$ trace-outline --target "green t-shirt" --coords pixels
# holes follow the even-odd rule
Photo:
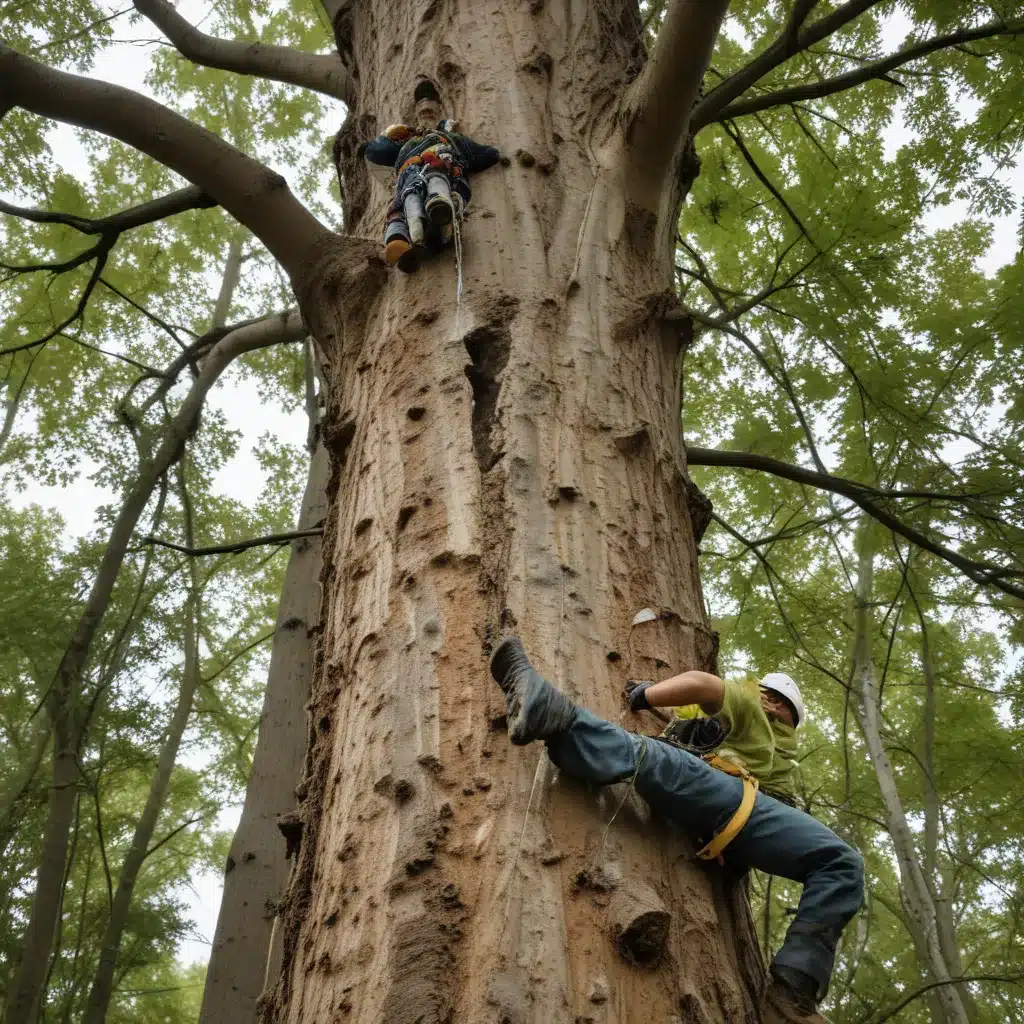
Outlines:
[[[724,681],[723,707],[714,717],[720,720],[726,731],[725,739],[715,753],[723,758],[741,766],[758,779],[762,788],[769,793],[780,792],[791,797],[795,795],[795,781],[797,761],[797,744],[795,728],[768,717],[761,705],[759,686],[755,680]],[[677,709],[681,717],[692,717],[688,709]]]

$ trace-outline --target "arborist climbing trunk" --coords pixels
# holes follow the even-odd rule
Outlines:
[[[726,848],[730,863],[742,868],[753,868],[801,882],[803,889],[798,909],[771,967],[775,978],[787,972],[808,985],[809,997],[815,1003],[825,995],[832,973],[837,942],[843,929],[861,906],[863,895],[863,864],[859,853],[814,818],[754,789],[743,776],[717,767],[670,742],[630,733],[576,705],[533,670],[518,638],[510,637],[499,646],[492,657],[491,672],[506,696],[509,738],[518,745],[545,740],[549,757],[559,769],[576,778],[599,784],[627,782],[654,808],[703,845],[702,856],[718,857]],[[748,804],[742,824],[736,816]]]
[[[455,121],[443,120],[433,129],[415,129],[407,125],[393,125],[365,147],[365,157],[371,165],[392,167],[396,175],[394,196],[388,210],[384,237],[386,261],[407,273],[417,269],[419,251],[442,248],[457,237],[462,217],[471,197],[468,175],[491,167],[501,156],[496,148],[480,144],[455,131]]]

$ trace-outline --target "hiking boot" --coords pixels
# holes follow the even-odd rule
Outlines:
[[[434,225],[439,226],[450,224],[454,218],[455,214],[450,184],[446,175],[438,173],[429,173],[426,177],[426,200],[425,207],[427,216]]]
[[[506,697],[509,740],[516,745],[525,745],[536,740],[546,739],[569,728],[575,720],[576,707],[565,694],[556,689],[534,670],[518,637],[512,636],[505,639],[493,654],[490,665],[492,676],[501,688]]]
[[[399,270],[407,274],[415,273],[419,269],[420,251],[420,246],[412,245],[398,257],[397,266]]]
[[[400,258],[411,249],[411,244],[408,240],[401,238],[393,238],[385,244],[385,257],[386,261],[389,266],[396,266]]]
[[[762,1024],[830,1024],[817,1010],[815,998],[817,983],[809,976],[795,970],[773,965],[761,1003],[760,1010]]]

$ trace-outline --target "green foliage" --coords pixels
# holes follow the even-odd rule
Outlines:
[[[678,263],[683,298],[701,330],[686,366],[684,429],[688,444],[753,452],[879,488],[917,491],[914,499],[882,498],[879,503],[903,521],[973,560],[998,562],[1014,574],[1024,567],[1020,339],[1021,252],[991,272],[992,218],[1020,215],[1004,176],[1021,145],[1020,37],[987,40],[939,53],[893,73],[902,85],[877,80],[847,92],[710,126],[696,140],[703,167],[683,212]],[[702,578],[722,639],[723,671],[787,669],[800,681],[812,715],[803,737],[804,800],[814,813],[863,850],[870,892],[866,908],[845,936],[827,1011],[835,1022],[873,1022],[928,983],[928,971],[916,955],[877,781],[856,723],[856,695],[850,692],[853,640],[854,534],[864,513],[846,498],[758,473],[727,469],[693,469],[719,516],[702,543]],[[884,738],[929,883],[952,907],[965,976],[1010,979],[1020,975],[1021,811],[1012,784],[1024,765],[1020,683],[1021,602],[971,582],[948,564],[878,530],[874,659],[881,677]],[[848,53],[874,59],[907,43],[893,36],[891,16],[904,18],[910,42],[993,20],[990,4],[880,4],[827,42],[783,65],[757,85],[757,94],[836,75],[853,68]],[[731,4],[734,21],[713,58],[716,79],[735,71],[782,30],[786,6]],[[758,913],[773,949],[780,944],[798,888],[761,877]],[[1007,980],[973,984],[979,1023],[1021,1017],[1024,990]],[[930,999],[922,994],[899,1012],[900,1021],[931,1021]],[[935,673],[934,702],[928,701],[922,650],[923,619]],[[929,821],[929,778],[939,803],[933,833]],[[998,8],[1005,19],[1021,17],[1021,4]],[[951,224],[947,208],[956,200],[962,217]],[[817,5],[814,19],[839,5]]]

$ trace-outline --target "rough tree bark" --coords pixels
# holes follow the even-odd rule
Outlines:
[[[920,961],[938,987],[934,991],[934,1003],[946,1024],[970,1024],[956,985],[950,984],[951,974],[942,949],[934,900],[920,860],[897,787],[894,772],[883,741],[878,689],[872,653],[873,550],[870,529],[862,527],[859,539],[859,557],[855,607],[855,635],[853,683],[856,691],[856,712],[880,790],[899,870],[902,901],[906,910],[906,919]]]
[[[207,973],[200,1019],[201,1024],[216,1024],[227,1020],[252,1021],[265,978],[276,979],[280,968],[280,941],[270,953],[277,903],[287,882],[289,866],[278,822],[295,809],[295,788],[300,779],[306,745],[306,705],[309,695],[313,650],[320,600],[321,545],[319,536],[293,542],[281,596],[258,737],[241,817],[232,842],[225,873],[224,890]],[[320,445],[314,453],[297,529],[306,529],[324,520],[328,457]]]
[[[331,461],[320,642],[316,652],[297,864],[282,908],[285,948],[281,982],[261,1002],[263,1020],[376,1022],[649,1020],[736,1021],[751,1019],[762,970],[749,921],[716,878],[689,862],[689,848],[625,791],[589,791],[552,772],[542,748],[510,749],[502,731],[503,704],[487,673],[487,657],[502,629],[519,629],[545,674],[602,715],[622,718],[621,687],[627,677],[715,664],[716,640],[704,612],[695,553],[706,510],[691,497],[680,430],[680,373],[687,326],[664,318],[675,305],[671,257],[680,197],[695,168],[685,145],[685,119],[725,4],[675,4],[661,36],[664,53],[645,64],[635,3],[573,5],[374,1],[329,7],[358,92],[338,143],[350,231],[377,236],[388,196],[369,181],[355,153],[358,142],[389,122],[408,117],[416,77],[431,77],[469,134],[501,146],[509,165],[478,176],[466,232],[465,295],[459,307],[451,252],[426,264],[415,278],[398,276],[342,298],[330,272],[299,286],[303,309],[327,365],[328,403],[324,434]],[[617,955],[608,929],[611,888],[644,880],[671,914],[666,952],[654,968],[638,968]],[[632,628],[634,613],[647,606],[661,617]]]

